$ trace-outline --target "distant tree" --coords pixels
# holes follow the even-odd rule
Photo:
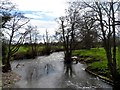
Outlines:
[[[43,52],[43,54],[49,55],[51,51],[51,44],[50,39],[51,39],[49,35],[47,29],[44,36],[43,34],[44,47]]]
[[[80,25],[80,37],[78,38],[81,38],[81,42],[82,48],[87,49],[89,49],[96,46],[94,45],[97,43],[98,39],[98,32],[97,31],[98,27],[97,29],[98,25],[96,24],[96,20],[94,18],[94,11],[91,11],[87,12],[89,11],[84,11],[84,13],[81,17],[81,23],[79,23]]]
[[[25,39],[25,42],[29,43],[30,47],[31,45],[31,50],[28,52],[31,52],[31,55],[29,55],[30,57],[35,58],[37,54],[37,43],[39,36],[39,32],[38,34],[37,27],[36,26],[28,25],[26,29],[28,32],[28,34]]]

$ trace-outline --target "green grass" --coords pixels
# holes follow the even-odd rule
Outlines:
[[[28,52],[26,51],[31,50],[31,46],[21,46],[18,51],[18,53],[21,52],[19,53],[24,52]],[[36,47],[38,52],[41,52],[44,48],[46,46],[42,46],[38,45]],[[57,47],[59,46],[51,46],[52,51],[53,50],[58,48],[62,49],[62,46]]]
[[[97,59],[101,59],[99,60],[103,59],[101,60],[106,60],[105,50],[102,48],[93,48],[89,50],[75,50],[73,53],[73,55],[78,55],[79,54],[81,56],[88,56],[93,57]]]
[[[77,50],[73,51],[73,55],[88,56],[89,56],[88,59],[85,58],[82,59],[85,60],[92,60],[94,59],[89,59],[90,57],[97,59],[95,60],[100,60],[98,61],[92,61],[91,63],[87,63],[88,67],[88,68],[97,73],[105,76],[109,76],[109,71],[107,65],[107,60],[104,48],[93,48],[89,50]],[[119,57],[120,53],[118,53],[118,49],[117,47],[116,59],[117,57],[117,62],[119,70],[118,70],[120,73],[120,62],[119,64],[120,60],[120,55]]]
[[[120,46],[118,46],[117,53],[118,51],[117,56],[117,60],[119,71],[120,74]]]
[[[18,53],[25,53],[31,50],[31,46],[21,46],[18,51]],[[43,47],[44,46],[36,46],[37,50],[38,51],[42,51]]]
[[[28,51],[30,48],[30,47],[21,46],[18,51],[19,53],[23,53]]]
[[[89,65],[92,69],[96,69],[94,68],[99,69],[100,69],[100,70],[107,67],[106,64],[107,66],[107,61],[105,51],[103,48],[93,48],[89,50],[75,50],[73,53],[73,55],[78,55],[79,54],[81,56],[90,56],[87,58],[91,57],[96,59],[100,61],[99,62],[95,62],[89,63],[88,67]],[[87,59],[86,58],[86,60],[87,60]]]

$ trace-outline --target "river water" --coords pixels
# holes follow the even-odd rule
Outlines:
[[[86,66],[85,65],[80,63],[72,65],[73,72],[72,76],[65,75],[65,71],[64,60],[64,53],[62,52],[56,52],[58,53],[54,53],[48,56],[40,56],[35,59],[31,59],[17,60],[12,62],[12,67],[14,72],[15,72],[21,76],[21,80],[14,85],[14,88],[73,88],[77,90],[77,89],[88,90],[96,90],[100,89],[101,90],[105,90],[107,89],[112,90],[112,86],[104,82],[100,79],[97,77],[91,75],[85,71]]]

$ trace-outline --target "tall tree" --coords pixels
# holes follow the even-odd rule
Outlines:
[[[79,12],[80,8],[79,7],[78,9],[79,5],[76,5],[77,7],[76,6],[75,8],[75,3],[71,4],[70,3],[70,7],[66,10],[66,16],[63,16],[58,19],[58,21],[60,25],[60,27],[58,33],[62,35],[60,36],[63,38],[61,38],[63,42],[64,52],[65,57],[64,60],[66,67],[66,73],[69,73],[70,70],[70,75],[72,75],[72,65],[71,67],[72,61],[72,52],[75,48],[75,43],[74,45],[76,36],[77,33],[76,32],[78,31],[77,26],[79,19]],[[77,2],[76,4],[78,4]]]
[[[0,24],[2,27],[3,29],[5,24],[5,23],[11,19],[11,12],[16,8],[15,4],[12,3],[8,0],[1,0],[0,3],[0,15],[1,19]]]
[[[4,29],[3,33],[9,37],[8,47],[7,60],[7,61],[4,68],[3,67],[3,72],[7,72],[7,71],[11,70],[10,60],[12,55],[16,52],[17,52],[20,47],[20,46],[23,42],[26,35],[27,35],[28,31],[24,30],[21,31],[21,29],[25,29],[23,28],[25,24],[26,25],[29,21],[29,19],[25,17],[22,13],[17,12],[13,12],[15,13],[12,13],[10,17],[11,17],[10,21],[7,21],[4,26],[3,31]]]
[[[3,32],[3,29],[1,28],[4,28],[6,23],[9,21],[10,21],[11,17],[10,15],[12,14],[10,14],[13,9],[15,9],[15,5],[8,0],[1,0],[0,3],[0,39],[2,46],[1,44],[2,48],[1,46],[2,50],[1,49],[2,53],[2,62],[4,65],[6,56],[7,44],[6,46],[7,42],[5,41],[7,41],[5,36]]]
[[[112,76],[113,77],[111,77],[115,85],[119,84],[120,80],[119,82],[119,76],[117,71],[116,56],[116,34],[115,21],[116,19],[115,14],[118,9],[120,5],[119,2],[115,2],[112,0],[109,2],[93,2],[91,5],[91,3],[89,4],[85,2],[85,4],[96,12],[96,19],[99,23],[101,28],[101,34],[105,51],[106,51],[106,55],[108,62],[108,67]]]

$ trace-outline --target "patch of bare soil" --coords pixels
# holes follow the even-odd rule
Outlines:
[[[16,82],[20,80],[21,76],[18,75],[14,72],[9,72],[7,73],[2,73],[2,88],[12,88]]]

